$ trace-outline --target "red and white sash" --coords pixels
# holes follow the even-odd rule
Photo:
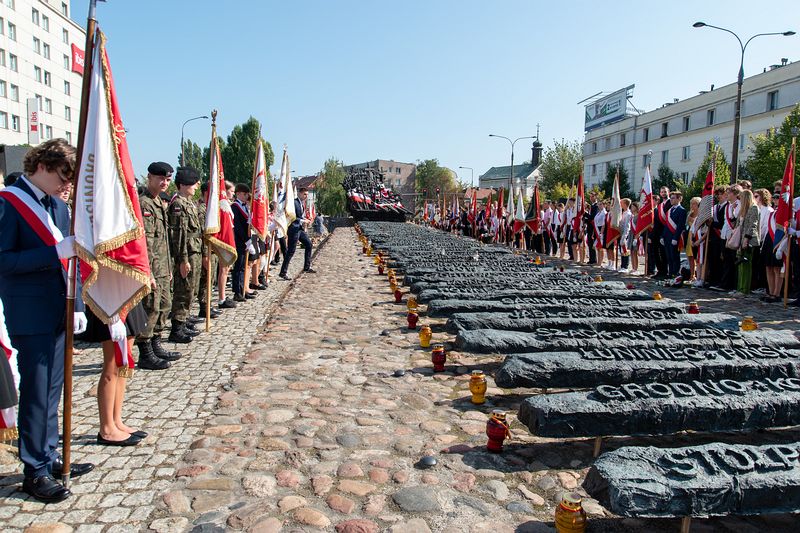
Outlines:
[[[47,246],[54,246],[64,238],[62,233],[55,223],[50,215],[41,204],[20,188],[16,187],[8,187],[0,191],[0,196],[8,201],[23,218],[29,226],[45,244]],[[62,258],[61,263],[66,271],[68,261]]]
[[[668,204],[669,200],[663,200],[659,205],[657,209],[658,215],[660,220],[662,224],[667,225],[669,217],[668,213],[671,209],[665,209]]]
[[[664,223],[669,229],[671,233],[675,234],[678,230],[676,222],[672,218],[672,213],[673,209],[678,206],[673,206],[667,213],[666,219]]]

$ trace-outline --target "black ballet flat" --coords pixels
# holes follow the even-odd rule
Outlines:
[[[127,439],[120,441],[116,441],[110,440],[103,438],[98,432],[97,439],[97,444],[101,445],[110,446],[118,446],[122,447],[129,446],[133,446],[137,445],[141,442],[142,438],[131,434]]]
[[[144,431],[140,430],[138,430],[133,432],[129,435],[143,439],[145,439],[148,435],[148,433]]]

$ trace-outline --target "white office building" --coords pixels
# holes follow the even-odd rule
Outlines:
[[[651,170],[654,177],[659,166],[664,162],[686,182],[691,180],[710,148],[710,143],[717,140],[730,163],[733,140],[734,116],[737,87],[735,82],[723,87],[700,92],[697,96],[668,103],[655,110],[636,115],[625,111],[626,100],[624,89],[620,98],[613,101],[610,107],[612,113],[622,105],[622,115],[617,121],[587,129],[583,146],[585,179],[588,188],[604,180],[609,166],[624,165],[631,183],[631,189],[638,192],[648,157],[648,152],[652,151]],[[768,134],[774,128],[778,128],[791,111],[800,101],[800,62],[789,63],[785,60],[782,65],[774,65],[762,73],[744,79],[742,95],[741,125],[739,139],[739,163],[749,156],[752,136]],[[590,120],[599,121],[587,106],[587,127],[591,124]],[[600,118],[606,110],[598,105],[596,109]]]
[[[85,29],[70,19],[70,0],[0,0],[0,145],[34,145],[45,140],[62,137],[73,143],[77,141],[83,61],[83,49],[85,45]]]

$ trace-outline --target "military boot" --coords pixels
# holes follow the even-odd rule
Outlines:
[[[184,344],[188,343],[192,341],[192,336],[188,335],[184,329],[184,323],[180,321],[173,320],[170,334],[168,338],[170,342],[182,343]]]
[[[153,336],[151,340],[151,345],[153,352],[155,356],[161,359],[168,361],[174,361],[179,359],[183,356],[180,352],[174,351],[169,351],[164,348],[161,343],[161,339],[160,335],[156,336]]]
[[[193,323],[187,321],[183,323],[182,328],[185,333],[192,337],[199,335],[201,333]]]
[[[137,365],[139,369],[156,370],[161,370],[169,368],[171,366],[170,362],[157,357],[154,352],[150,342],[137,342],[136,345],[139,351],[139,357]]]

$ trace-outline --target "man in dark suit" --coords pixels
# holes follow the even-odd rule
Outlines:
[[[70,219],[67,206],[57,195],[69,184],[75,171],[75,149],[62,139],[54,139],[31,149],[23,160],[25,173],[10,187],[0,192],[0,294],[8,310],[6,321],[12,345],[19,351],[18,364],[20,376],[19,429],[20,439],[19,450],[24,466],[23,490],[40,501],[55,502],[68,498],[72,493],[53,478],[62,475],[63,464],[58,451],[58,409],[64,378],[66,280],[65,261],[76,255],[74,237],[69,235]],[[82,300],[75,298],[74,333],[86,330],[87,323]],[[94,465],[73,463],[69,472],[72,477],[88,473]]]
[[[671,207],[665,207],[666,217],[662,232],[662,236],[668,267],[667,274],[670,279],[676,278],[680,273],[680,260],[682,236],[686,228],[687,212],[680,204],[682,200],[682,193],[679,191],[671,191],[669,199]]]
[[[594,220],[600,208],[597,199],[597,193],[591,190],[590,195],[590,208],[584,215],[584,219],[586,222],[587,245],[589,249],[589,260],[587,264],[592,265],[597,263],[597,257],[595,245],[597,237],[595,224]]]
[[[294,204],[296,219],[289,225],[287,233],[287,248],[281,268],[279,277],[284,280],[290,280],[287,274],[289,265],[297,246],[298,240],[304,245],[304,272],[311,273],[317,273],[311,267],[312,244],[305,230],[310,223],[306,216],[305,204],[308,196],[308,190],[305,188],[300,188],[298,192],[298,196],[295,200]]]

